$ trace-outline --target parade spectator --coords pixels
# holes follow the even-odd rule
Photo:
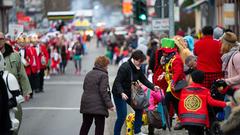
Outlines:
[[[114,131],[114,135],[120,135],[121,133],[121,129],[123,125],[127,115],[127,104],[129,104],[130,106],[131,100],[131,82],[139,80],[140,82],[152,90],[160,89],[158,88],[160,87],[154,85],[150,82],[147,79],[141,71],[140,69],[141,65],[144,61],[146,57],[141,50],[137,50],[132,53],[132,54],[131,58],[126,62],[122,64],[118,70],[118,72],[113,85],[112,91],[117,113],[117,119],[115,123]],[[135,113],[134,129],[134,133],[137,134],[141,135],[142,117],[143,110],[139,109],[134,109]]]
[[[61,57],[60,70],[61,74],[65,74],[65,70],[67,63],[67,52],[66,47],[67,46],[63,45],[61,47]]]
[[[8,94],[8,104],[9,114],[11,122],[11,127],[10,131],[11,130],[13,134],[13,132],[18,130],[19,126],[20,123],[18,119],[16,119],[15,115],[18,110],[17,106],[21,103],[24,102],[24,99],[22,95],[21,94],[20,88],[17,80],[14,75],[8,72],[5,67],[5,61],[3,57],[2,53],[0,53],[0,72],[1,76],[4,80]]]
[[[224,135],[239,135],[240,133],[240,106],[239,107],[240,101],[240,90],[236,90],[233,96],[234,101],[233,99],[232,101],[233,105],[232,106],[232,111],[228,119],[223,122],[221,126],[221,130],[222,130]]]
[[[224,32],[224,30],[220,27],[216,27],[215,29],[214,27],[213,33],[213,37],[214,39],[219,41],[222,36],[223,36]]]
[[[177,50],[182,59],[182,60],[185,65],[185,60],[188,56],[192,55],[192,54],[189,48],[188,49],[188,45],[187,42],[185,42],[183,37],[179,36],[174,36],[173,38],[175,42],[175,44],[177,48]]]
[[[109,88],[108,71],[108,66],[110,62],[108,58],[104,56],[98,56],[95,61],[93,70],[87,73],[87,74],[84,80],[83,89],[84,90],[82,96],[81,102],[80,111],[83,115],[83,121],[82,126],[80,131],[80,135],[88,135],[88,133],[93,121],[94,118],[95,120],[95,126],[96,124],[95,131],[95,135],[104,135],[105,117],[108,117],[109,113],[108,114],[108,109],[112,111],[114,110],[113,102],[112,104]]]
[[[13,51],[13,49],[10,45],[5,42],[5,38],[3,33],[0,32],[0,50],[3,54],[6,64],[6,70],[7,70],[11,73],[16,77],[21,88],[22,93],[25,98],[26,102],[27,101],[29,100],[29,96],[32,92],[32,90],[27,76],[25,70],[24,66],[21,62],[21,58],[19,54]],[[21,126],[22,116],[22,107],[19,105],[17,106],[18,110],[16,113],[16,117],[19,121]],[[15,133],[17,134],[20,127],[19,125],[18,131],[17,129]]]
[[[75,74],[78,75],[79,75],[81,71],[82,66],[81,62],[82,64],[82,58],[81,58],[83,54],[84,49],[83,51],[83,45],[78,41],[74,44],[73,49],[74,54],[73,57],[75,65]]]
[[[3,77],[2,79],[2,74],[3,74],[1,71],[0,84],[0,134],[3,135],[11,135],[13,134],[11,130],[10,130],[12,126],[11,123],[9,114],[8,101],[9,101],[7,88],[5,84]]]
[[[221,53],[223,54],[221,58],[223,62],[222,70],[224,71],[225,75],[225,79],[224,79],[226,83],[230,86],[231,86],[236,89],[240,89],[240,53],[239,51],[240,47],[237,42],[237,37],[234,33],[228,32],[226,33],[225,33],[222,39],[222,44]]]
[[[239,51],[240,47],[237,42],[237,37],[234,33],[230,32],[226,32],[223,37],[221,41],[222,41],[222,45],[221,50],[222,56],[221,58],[223,63],[222,64],[222,70],[224,73],[224,80],[226,83],[228,85],[234,88],[235,89],[240,89],[240,53]],[[231,110],[232,109],[228,107],[224,109],[225,111],[225,120],[230,114]],[[228,96],[227,97],[226,95],[225,100],[228,101]]]
[[[210,90],[206,88],[201,85],[203,83],[204,79],[204,72],[197,70],[191,73],[190,85],[182,90],[180,95],[179,108],[179,114],[181,125],[185,127],[188,131],[188,135],[203,135],[204,133],[204,127],[210,128],[208,113],[208,109],[207,105],[215,106],[223,108],[227,105],[230,105],[230,102],[226,104],[226,103],[221,101],[215,100],[211,97]]]
[[[184,37],[185,35],[185,33],[181,27],[180,27],[177,32],[176,35]]]
[[[210,88],[213,82],[214,81],[223,77],[222,69],[221,52],[221,46],[220,42],[213,39],[213,28],[210,26],[205,26],[202,30],[203,36],[204,34],[203,38],[196,42],[194,49],[194,53],[197,57],[197,69],[203,71],[205,74],[205,78],[203,84],[204,87],[209,88]]]
[[[29,98],[29,94],[32,93],[32,90],[27,76],[25,70],[24,66],[21,62],[21,59],[19,54],[13,51],[12,47],[8,44],[6,44],[4,34],[0,32],[0,50],[3,54],[4,58],[6,62],[6,69],[11,73],[18,79],[23,95],[27,99]]]
[[[192,53],[194,49],[194,43],[195,45],[194,38],[191,36],[185,36],[184,39],[187,45],[187,47]]]

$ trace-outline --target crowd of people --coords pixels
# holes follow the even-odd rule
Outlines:
[[[188,131],[188,135],[217,134],[231,135],[240,133],[239,129],[240,123],[233,118],[239,117],[239,90],[240,78],[239,55],[240,57],[238,38],[230,29],[225,29],[221,27],[214,28],[210,26],[206,26],[201,29],[202,34],[200,37],[178,35],[170,38],[166,33],[156,37],[152,32],[146,40],[142,34],[130,33],[120,41],[114,33],[114,29],[102,35],[98,35],[98,44],[102,43],[107,48],[106,55],[112,64],[116,64],[120,62],[118,71],[112,87],[112,91],[117,117],[114,128],[114,135],[120,135],[123,124],[131,118],[133,126],[127,127],[127,132],[131,131],[131,134],[142,135],[141,128],[143,121],[142,116],[151,111],[158,111],[159,115],[165,115],[165,119],[166,125],[161,127],[165,130],[167,126],[171,129],[173,121],[174,115],[177,116],[174,130],[180,130],[184,128]],[[134,100],[132,96],[133,83],[137,82],[142,87],[148,90],[152,90],[149,95],[150,106],[147,108],[135,108],[133,104]],[[101,105],[105,103],[105,111],[112,108],[112,103],[106,101],[110,97],[99,93],[99,97],[105,98]],[[127,116],[127,103],[134,109],[134,116]],[[149,123],[149,130],[148,134],[154,134],[154,129],[157,128],[155,123]],[[95,114],[99,108],[95,107],[95,109],[87,114]],[[102,135],[103,131],[96,130],[96,134]],[[88,88],[84,87],[84,94],[89,92]],[[163,110],[159,109],[159,106],[167,106]],[[87,125],[84,120],[82,130]],[[93,89],[102,89],[103,87],[98,86]],[[81,106],[88,102],[81,101]],[[85,117],[86,115],[84,111],[81,111]],[[89,117],[92,118],[98,119],[96,116]],[[107,81],[104,86],[109,85]],[[106,86],[104,91],[107,92]],[[108,117],[108,114],[103,115]]]
[[[82,57],[86,52],[86,43],[87,41],[86,36],[75,33],[72,31],[68,30],[64,32],[53,31],[55,32],[41,33],[21,33],[14,39],[0,32],[0,66],[1,79],[1,92],[6,92],[1,95],[1,104],[5,103],[9,105],[1,105],[1,119],[0,134],[6,135],[17,134],[21,123],[22,113],[21,102],[28,101],[32,98],[34,98],[34,94],[44,92],[44,80],[50,79],[50,76],[61,75],[65,75],[65,70],[69,60],[73,60],[75,64],[75,72],[72,74],[80,75],[81,69],[81,61]],[[7,109],[3,114],[2,109]],[[6,116],[10,116],[9,120]]]
[[[238,105],[240,102],[240,66],[239,58],[240,56],[238,38],[231,30],[220,27],[213,28],[209,25],[202,28],[202,36],[183,35],[183,34],[170,37],[166,34],[156,35],[153,33],[147,34],[130,30],[125,37],[117,36],[114,29],[101,31],[96,31],[97,45],[97,50],[102,44],[106,49],[105,56],[100,56],[96,58],[93,69],[85,76],[83,87],[83,94],[81,100],[80,112],[83,113],[83,123],[80,131],[80,135],[87,135],[91,126],[93,119],[95,119],[96,129],[95,131],[97,135],[104,135],[104,130],[105,118],[109,115],[108,110],[112,111],[116,110],[117,117],[114,128],[114,135],[120,135],[124,122],[129,121],[127,114],[127,104],[133,108],[134,112],[134,119],[131,119],[129,133],[139,135],[143,134],[141,130],[143,122],[143,115],[150,115],[150,112],[156,112],[161,116],[165,116],[158,119],[162,125],[160,126],[149,120],[148,134],[153,135],[155,128],[171,129],[174,117],[176,115],[176,125],[174,125],[174,130],[186,129],[190,135],[214,134],[216,132],[221,132],[226,135],[240,134],[239,128],[240,124],[238,120],[240,110]],[[65,69],[70,59],[74,60],[75,70],[74,74],[80,75],[82,66],[81,61],[83,55],[87,53],[86,46],[87,39],[85,35],[74,34],[70,30],[64,33],[56,32],[49,34],[38,34],[40,33],[28,34],[22,33],[14,40],[10,39],[2,33],[0,33],[0,76],[1,89],[0,100],[0,122],[0,134],[6,135],[17,134],[22,116],[21,103],[29,100],[34,97],[34,93],[44,92],[44,79],[49,79],[51,75],[65,74]],[[146,94],[149,101],[149,106],[141,108],[135,108],[132,94],[133,84],[141,87]],[[108,64],[117,64],[119,67],[111,92],[108,79]],[[214,123],[222,121],[221,125]]]

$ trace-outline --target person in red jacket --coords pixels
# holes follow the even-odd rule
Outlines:
[[[225,102],[216,100],[211,97],[210,90],[206,88],[201,85],[203,83],[204,79],[204,72],[203,72],[199,70],[196,70],[191,73],[190,85],[186,87],[181,90],[179,105],[179,116],[181,125],[187,129],[189,134],[190,135],[203,135],[204,133],[204,127],[210,128],[209,120],[208,109],[208,104],[211,106],[221,107],[223,108],[231,104],[230,102],[226,103]]]
[[[218,79],[223,78],[222,68],[221,53],[221,43],[218,41],[213,39],[213,28],[210,26],[205,26],[202,30],[203,36],[204,34],[203,38],[196,42],[194,48],[194,53],[197,57],[197,70],[200,70],[204,72],[205,74],[204,83],[203,81],[203,86],[207,88],[210,88],[213,82]]]
[[[178,109],[179,95],[180,97],[179,93],[175,92],[174,89],[174,88],[178,81],[186,79],[185,78],[185,76],[183,68],[183,62],[180,56],[177,51],[176,47],[175,46],[175,41],[172,39],[167,38],[163,38],[161,41],[162,45],[161,48],[163,55],[161,58],[160,62],[162,66],[163,70],[162,74],[161,74],[158,79],[160,82],[163,78],[167,82],[167,86],[165,100],[168,110],[170,110],[170,106],[172,103],[175,113],[178,114]],[[181,128],[178,123],[177,123],[174,129],[177,130]]]
[[[17,44],[19,48],[19,53],[21,57],[21,61],[23,64],[28,77],[30,77],[31,73],[31,67],[33,60],[31,53],[29,49],[29,47],[26,43],[27,37],[24,35],[18,38],[17,39]]]
[[[38,55],[38,58],[40,65],[39,80],[40,78],[39,91],[42,92],[43,92],[44,78],[44,72],[47,67],[49,58],[49,56],[46,46],[43,42],[41,44],[39,41],[37,46],[40,51]]]
[[[37,54],[36,45],[37,45],[36,43],[36,39],[33,37],[31,37],[30,40],[30,49],[29,47],[32,57],[33,57],[33,61],[31,67],[31,69],[32,73],[31,71],[30,83],[33,91],[37,92],[36,93],[40,92],[39,89],[39,79],[38,74],[40,71],[40,66],[39,59]]]

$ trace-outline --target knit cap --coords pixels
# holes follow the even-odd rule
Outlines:
[[[218,27],[216,27],[213,32],[213,35],[214,39],[218,40],[223,36],[224,32],[222,28]]]

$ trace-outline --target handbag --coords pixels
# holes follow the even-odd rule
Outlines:
[[[133,109],[141,109],[139,110],[147,108],[149,106],[149,102],[147,97],[144,91],[137,81],[135,83],[133,80],[133,74],[131,70],[131,102],[130,104]]]
[[[174,91],[176,92],[180,92],[181,90],[182,89],[187,86],[188,86],[188,84],[186,80],[182,80],[178,81],[174,87]]]

